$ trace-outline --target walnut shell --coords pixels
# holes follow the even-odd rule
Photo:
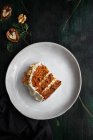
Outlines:
[[[1,11],[0,15],[1,19],[7,19],[11,16],[12,12],[12,8],[10,6],[6,5],[6,7],[5,5]]]
[[[6,32],[6,36],[9,41],[14,42],[18,42],[20,37],[19,34],[19,33],[15,28],[11,28]]]

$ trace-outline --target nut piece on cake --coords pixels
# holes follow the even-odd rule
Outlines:
[[[18,31],[14,28],[10,28],[7,32],[6,35],[8,40],[10,40],[12,42],[18,42],[19,40],[19,35]]]
[[[54,76],[48,69],[44,64],[40,63],[35,63],[37,64],[32,64],[27,70],[24,74],[24,75],[22,79],[22,83],[27,86],[30,92],[31,96],[33,96],[35,100],[42,101],[47,99],[61,84],[61,81],[57,80]]]

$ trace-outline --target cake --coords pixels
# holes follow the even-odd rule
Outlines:
[[[31,96],[33,96],[35,100],[41,101],[45,100],[51,95],[52,95],[55,90],[61,85],[61,81],[56,79],[54,76],[45,65],[40,62],[39,63],[33,64],[29,66],[29,67],[24,74],[22,79],[22,83],[27,86],[30,92]]]

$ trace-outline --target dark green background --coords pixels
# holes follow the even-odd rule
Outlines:
[[[29,26],[29,31],[32,31],[32,36],[28,39],[27,37],[28,44],[31,44],[36,42],[45,41],[55,42],[60,44],[64,46],[68,49],[74,54],[78,61],[79,62],[82,73],[82,78],[83,82],[81,91],[80,96],[84,103],[91,113],[93,113],[93,0],[56,0],[52,1],[48,0],[17,0],[19,1],[11,0],[0,0],[0,7],[1,9],[4,5],[9,4],[12,6],[13,10],[13,14],[11,18],[3,23],[4,24],[0,23],[0,58],[4,58],[5,59],[0,59],[0,68],[2,71],[0,75],[1,80],[2,82],[3,80],[1,89],[2,91],[5,87],[4,80],[6,70],[8,65],[17,52],[18,52],[22,49],[28,45],[25,42],[21,40],[18,44],[14,44],[14,50],[10,53],[6,48],[7,40],[5,36],[6,31],[11,27],[13,23],[17,22],[17,16],[21,13],[26,13],[28,18],[27,22]],[[86,112],[81,103],[79,99],[78,99],[71,109],[68,111],[63,115],[57,118],[50,120],[49,121],[50,124],[53,131],[53,136],[54,140],[93,140],[93,116],[91,116]],[[3,63],[6,62],[7,60],[7,66],[4,67]]]

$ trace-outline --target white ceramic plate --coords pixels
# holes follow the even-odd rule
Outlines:
[[[29,46],[25,48],[15,56],[15,57],[10,64],[7,71],[6,78],[6,88],[9,95],[10,99],[13,104],[21,113],[30,118],[43,120],[44,119],[50,119],[58,116],[61,115],[71,108],[71,107],[75,102],[80,92],[82,80],[81,77],[81,73],[79,65],[76,59],[72,54],[72,53],[62,46],[55,43],[46,42],[42,42],[40,43],[36,43]],[[34,63],[37,62],[41,62],[45,64],[52,72],[58,79],[62,81],[62,85],[45,101],[41,102],[35,101],[30,95],[28,90],[21,82],[22,76],[24,72],[30,64]]]

